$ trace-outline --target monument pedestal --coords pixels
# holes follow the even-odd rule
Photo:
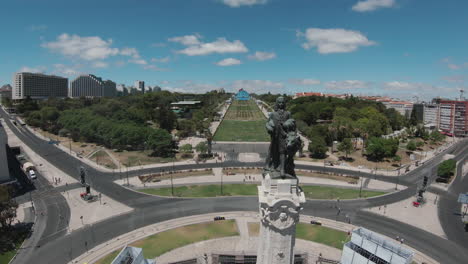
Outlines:
[[[258,187],[261,220],[260,227],[259,245],[257,253],[257,264],[292,264],[294,259],[294,252],[296,225],[299,220],[299,212],[303,203],[305,203],[305,196],[298,186],[298,179],[271,179],[269,174],[266,174],[262,182],[262,185]]]

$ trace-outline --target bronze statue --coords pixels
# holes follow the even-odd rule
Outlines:
[[[269,118],[266,124],[266,128],[271,138],[270,145],[266,161],[265,173],[270,173],[270,178],[296,178],[294,170],[294,156],[301,146],[301,140],[297,133],[295,120],[291,118],[291,113],[285,110],[286,106],[284,97],[278,97],[276,101],[274,112],[270,113]]]

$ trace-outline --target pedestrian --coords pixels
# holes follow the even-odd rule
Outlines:
[[[399,241],[400,241],[400,237],[398,236],[396,236],[396,240]]]
[[[402,237],[400,240],[401,244],[405,243],[404,242],[404,239]]]

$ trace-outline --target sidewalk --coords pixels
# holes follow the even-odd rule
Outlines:
[[[80,198],[80,193],[84,192],[84,188],[76,188],[62,193],[70,209],[70,219],[68,227],[68,232],[71,232],[88,224],[92,224],[110,217],[133,210],[133,209],[122,204],[103,195],[101,195],[101,202],[97,201],[89,203]],[[18,138],[10,129],[6,124],[3,124],[8,137],[8,141],[11,146],[20,146],[22,150],[31,160],[36,165],[36,169],[40,174],[40,176],[44,177],[51,185],[55,187],[78,183],[74,178],[54,166],[31,149]],[[91,194],[98,194],[95,190],[91,188]],[[92,177],[89,180],[92,186]],[[55,179],[60,179],[60,182],[56,182]],[[82,222],[80,216],[84,216]],[[20,130],[22,128],[14,128]]]
[[[178,178],[174,178],[171,183],[171,179],[165,179],[158,182],[151,182],[143,184],[137,176],[128,178],[124,178],[114,181],[116,184],[128,186],[128,182],[132,188],[138,189],[155,187],[158,188],[170,187],[171,185],[180,186],[194,185],[213,184],[220,184],[221,181],[226,184],[260,184],[262,179],[262,174],[246,174],[224,175],[221,168],[213,168],[213,175],[197,176],[190,176]],[[308,176],[298,176],[300,184],[346,187],[349,188],[359,188],[361,182],[366,180],[362,178],[355,184],[351,184],[344,181]],[[376,180],[369,180],[367,184],[363,189],[391,191],[395,191],[395,184]],[[398,190],[406,189],[406,186],[399,185]]]

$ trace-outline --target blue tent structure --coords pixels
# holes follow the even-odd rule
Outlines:
[[[248,92],[243,89],[240,89],[236,95],[235,97],[237,99],[235,100],[244,101],[250,100],[250,96]]]

